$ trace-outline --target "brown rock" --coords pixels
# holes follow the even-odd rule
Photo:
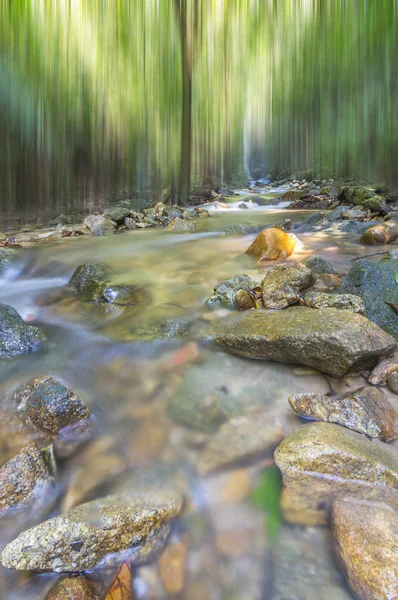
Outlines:
[[[59,581],[53,589],[52,589],[47,597],[47,600],[97,600],[97,596],[88,580],[82,576],[78,576],[76,577],[67,577]]]
[[[396,350],[391,356],[387,358],[383,358],[376,366],[373,370],[368,378],[369,383],[373,385],[386,385],[389,377],[392,373],[398,372],[398,353]]]
[[[177,594],[181,592],[184,586],[185,572],[186,563],[188,548],[188,539],[186,535],[182,540],[171,540],[165,549],[159,561],[160,574],[164,587],[168,594]]]
[[[283,438],[283,429],[278,425],[269,423],[269,417],[267,413],[259,413],[254,415],[237,417],[232,419],[223,425],[210,441],[199,458],[198,471],[203,475],[222,470],[256,462],[267,456]]]
[[[269,228],[261,231],[247,250],[246,253],[257,260],[275,260],[289,257],[294,251],[296,244],[296,240],[287,233],[277,228]]]
[[[301,417],[338,424],[373,438],[377,438],[388,441],[396,438],[395,426],[396,414],[384,393],[376,387],[366,386],[350,392],[340,397],[336,398],[319,394],[295,394],[289,397],[289,402],[295,412]]]
[[[255,307],[255,301],[248,291],[240,289],[236,292],[234,298],[234,302],[236,306],[239,310],[247,310]]]
[[[387,383],[389,388],[393,393],[398,394],[398,372],[394,372],[396,373],[392,373],[388,378]]]
[[[76,397],[74,393],[52,377],[42,377],[28,381],[14,396],[14,400],[18,405],[18,412],[22,420],[31,427],[36,430],[43,431],[51,435],[56,435],[65,427],[72,425],[83,420],[87,420],[90,414],[88,409],[79,398]]]
[[[280,444],[275,452],[275,460],[282,473],[284,485],[281,504],[285,518],[292,523],[304,525],[313,525],[326,524],[329,508],[334,499],[349,495],[364,500],[383,500],[398,508],[398,459],[386,445],[376,441],[369,441],[366,437],[337,425],[326,423],[314,423],[304,426],[295,431]]]
[[[369,245],[383,244],[387,244],[395,241],[398,237],[398,223],[394,221],[387,221],[382,224],[376,225],[366,230],[362,235],[360,239],[361,243]]]
[[[355,501],[340,500],[334,503],[332,511],[332,527],[335,538],[337,555],[343,567],[350,587],[355,596],[364,600],[398,600],[398,557],[396,541],[398,537],[398,514],[388,506],[368,503],[359,503]]]
[[[51,484],[52,478],[44,459],[39,449],[35,443],[33,443],[24,448],[13,458],[6,463],[0,470],[0,516],[3,516],[12,509],[22,510],[33,505],[39,494],[44,492],[45,488]]]
[[[295,262],[287,264],[281,264],[266,270],[265,276],[261,283],[263,298],[264,308],[277,309],[285,308],[299,301],[301,292],[315,283],[315,277],[311,270],[302,263]]]

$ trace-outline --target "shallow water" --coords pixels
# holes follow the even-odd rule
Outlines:
[[[310,213],[276,208],[218,210],[208,219],[199,220],[197,234],[172,234],[160,229],[134,231],[102,238],[92,237],[45,244],[22,252],[0,281],[0,301],[14,306],[26,320],[44,329],[49,341],[47,350],[0,363],[0,391],[4,399],[29,378],[44,374],[59,377],[85,401],[94,416],[91,437],[71,447],[58,442],[58,481],[55,493],[44,508],[24,521],[16,520],[0,530],[0,547],[30,525],[73,505],[108,493],[133,491],[143,486],[159,487],[166,485],[180,488],[187,497],[186,512],[176,524],[170,543],[183,540],[186,547],[184,588],[178,596],[166,593],[156,564],[134,570],[135,598],[242,599],[253,600],[270,597],[273,572],[270,557],[271,539],[267,537],[265,512],[251,501],[264,470],[272,463],[271,456],[260,463],[209,477],[199,477],[196,470],[198,455],[212,434],[179,423],[170,415],[169,404],[182,392],[194,396],[224,392],[234,415],[260,407],[288,431],[300,424],[287,403],[289,394],[307,391],[322,392],[349,387],[352,377],[340,382],[307,368],[270,362],[249,361],[225,354],[216,348],[198,344],[189,337],[155,340],[152,332],[165,321],[176,318],[203,323],[217,315],[203,303],[218,282],[243,271],[259,282],[266,267],[249,263],[242,254],[261,227],[291,217],[294,229]],[[107,269],[110,281],[140,284],[147,290],[148,306],[107,311],[102,307],[78,300],[64,288],[75,268],[85,262],[101,262]],[[311,253],[323,253],[341,274],[348,272],[352,258],[368,253],[354,234],[297,234],[302,244],[291,259],[298,260]],[[42,599],[59,576],[19,574],[1,570],[0,596],[9,599]],[[23,446],[20,438],[13,439],[5,422],[0,426],[0,459],[3,464]],[[219,232],[236,221],[253,229],[251,235],[236,237],[220,237]],[[110,574],[90,574],[100,593],[106,588]]]

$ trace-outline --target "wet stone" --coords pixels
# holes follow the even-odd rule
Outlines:
[[[90,230],[93,235],[97,236],[101,236],[108,235],[114,232],[116,227],[116,223],[107,216],[103,215],[90,215],[84,219],[84,223]]]
[[[132,210],[128,207],[116,206],[115,207],[107,209],[105,213],[105,216],[109,218],[111,220],[119,223],[124,221],[125,218],[130,216]]]
[[[362,314],[366,311],[362,300],[359,296],[355,296],[351,294],[335,294],[318,292],[312,291],[314,292],[307,292],[304,296],[303,300],[305,305],[309,307],[318,309],[323,308],[334,308],[343,310],[347,310],[351,312]]]
[[[12,357],[37,350],[43,347],[46,341],[45,335],[37,328],[26,324],[16,310],[8,304],[0,304],[0,358]]]
[[[0,276],[2,273],[9,264],[11,260],[15,257],[15,250],[8,248],[4,248],[0,247]]]
[[[93,299],[97,293],[99,293],[100,289],[104,284],[102,283],[105,277],[105,271],[102,265],[97,263],[88,263],[78,266],[76,269],[68,283],[68,287],[73,289],[77,293],[88,298]]]
[[[133,285],[116,284],[114,285],[108,285],[103,291],[100,300],[105,303],[123,306],[146,305],[150,303],[150,297],[148,292],[139,286]]]
[[[326,259],[320,255],[310,255],[303,259],[302,262],[304,264],[309,268],[316,274],[336,274],[337,272],[330,262]]]
[[[382,359],[376,366],[371,373],[368,378],[369,383],[373,385],[386,385],[389,378],[392,374],[398,372],[398,352],[394,352],[390,357]]]
[[[275,260],[289,257],[294,252],[296,245],[296,238],[278,228],[268,228],[259,233],[253,242],[246,251],[246,254],[257,260]]]
[[[8,544],[1,554],[1,561],[4,567],[20,570],[39,571],[73,572],[118,564],[127,558],[133,565],[149,559],[153,552],[159,551],[166,541],[170,528],[170,522],[181,511],[182,499],[179,493],[159,490],[159,492],[143,492],[130,497],[110,496],[81,505],[61,515],[44,522],[22,533],[13,541]]]
[[[296,394],[289,397],[289,402],[294,411],[301,417],[338,424],[373,438],[378,438],[385,441],[395,439],[398,435],[395,429],[396,415],[394,410],[384,393],[376,387],[367,386],[358,389],[336,398],[319,394]]]
[[[350,369],[372,367],[379,357],[390,354],[396,346],[395,339],[364,317],[352,312],[334,309],[314,309],[306,307],[293,307],[280,311],[268,311],[260,310],[237,313],[220,320],[210,327],[209,337],[225,349],[233,353],[245,357],[303,364],[340,378]]]
[[[171,221],[165,228],[166,231],[174,231],[189,232],[193,232],[197,229],[196,223],[182,219],[178,217],[174,217]]]
[[[48,487],[52,482],[52,477],[42,454],[36,444],[32,443],[18,452],[16,456],[3,465],[0,471],[0,518],[6,515],[12,510],[24,510],[34,505],[39,495],[44,495]]]
[[[398,513],[387,506],[382,504],[360,503],[356,501],[340,500],[334,503],[332,511],[332,528],[335,540],[336,553],[346,575],[349,586],[355,596],[364,600],[386,600],[398,598],[398,556],[396,542],[398,535]]]
[[[387,384],[389,388],[393,393],[398,394],[398,372],[394,372],[396,373],[393,373],[388,377]]]
[[[89,417],[90,413],[88,409],[80,399],[69,389],[52,377],[44,377],[31,380],[15,393],[13,399],[16,405],[19,416],[26,424],[36,430],[42,431],[50,435],[56,435],[64,428],[82,421],[86,421]]]
[[[334,424],[318,422],[303,426],[284,439],[275,452],[275,462],[282,472],[283,486],[281,505],[285,519],[292,523],[302,525],[321,525],[327,523],[329,508],[334,500],[346,496],[362,500],[384,501],[398,508],[398,457],[385,443],[368,440],[365,436]]]
[[[76,576],[74,577],[66,577],[59,581],[47,596],[46,600],[98,600],[98,596],[95,594],[92,586],[86,578],[82,576]]]
[[[315,278],[311,270],[301,263],[290,263],[288,264],[278,265],[267,270],[264,278],[261,283],[263,298],[263,303],[265,308],[279,309],[284,308],[299,301],[301,292],[315,283]]]
[[[247,310],[256,307],[256,301],[248,291],[244,290],[238,290],[235,294],[234,299],[234,303],[236,307],[240,310]]]
[[[240,290],[249,291],[258,285],[256,282],[250,279],[249,275],[243,274],[239,274],[229,279],[219,283],[214,289],[214,294],[205,301],[209,305],[232,307],[235,303],[235,294]]]

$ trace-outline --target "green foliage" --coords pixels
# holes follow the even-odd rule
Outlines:
[[[269,537],[271,541],[274,541],[278,534],[282,520],[280,505],[280,500],[282,485],[280,471],[276,466],[271,466],[263,471],[259,484],[252,494],[252,500],[254,504],[266,512],[266,519]]]

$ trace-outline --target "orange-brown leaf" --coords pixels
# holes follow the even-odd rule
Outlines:
[[[125,562],[123,562],[114,579],[108,591],[105,596],[104,600],[133,600],[132,585],[132,579],[131,570],[129,564]]]
[[[384,302],[388,305],[393,309],[396,314],[398,314],[398,305],[393,303],[388,302]]]

